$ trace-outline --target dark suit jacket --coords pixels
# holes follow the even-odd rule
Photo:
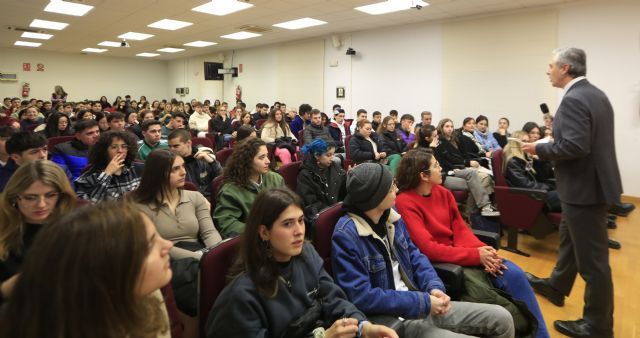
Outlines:
[[[540,144],[536,145],[536,151],[541,158],[555,161],[555,171],[557,182],[557,189],[560,200],[566,203],[578,205],[613,204],[619,201],[622,187],[616,156],[614,134],[614,115],[612,107],[606,95],[600,90],[584,79],[575,83],[566,93],[557,111],[554,122],[553,131],[554,143]]]

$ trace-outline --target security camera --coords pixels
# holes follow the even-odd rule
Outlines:
[[[130,46],[130,45],[127,41],[123,39],[121,42],[120,46],[123,47],[129,48]]]
[[[356,55],[356,51],[353,48],[349,47],[346,52],[346,55],[350,55],[351,56]]]
[[[422,6],[417,4],[413,7],[411,7],[417,10],[420,10],[424,7]]]

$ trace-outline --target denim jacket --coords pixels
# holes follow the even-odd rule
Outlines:
[[[332,264],[335,280],[342,288],[353,303],[362,311],[369,314],[384,314],[414,319],[426,317],[430,312],[430,300],[429,293],[434,289],[445,291],[445,287],[426,256],[421,253],[410,239],[404,222],[396,211],[392,209],[386,224],[391,249],[398,261],[401,276],[410,291],[396,291],[392,269],[391,254],[384,242],[364,219],[352,213],[343,216],[336,225],[332,238]]]

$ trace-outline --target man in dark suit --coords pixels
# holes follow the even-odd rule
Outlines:
[[[622,186],[616,158],[613,109],[606,95],[586,80],[586,53],[578,48],[562,48],[554,51],[547,73],[553,86],[563,89],[564,95],[554,120],[553,135],[555,142],[539,144],[528,143],[523,145],[523,150],[531,154],[536,154],[543,159],[555,161],[555,171],[557,182],[557,189],[562,205],[563,220],[560,226],[560,245],[558,259],[550,278],[543,279],[530,275],[530,282],[535,290],[560,307],[564,304],[564,297],[569,295],[578,272],[586,282],[584,299],[583,318],[575,321],[554,321],[554,327],[560,332],[571,337],[613,337],[613,284],[609,262],[606,219],[608,206],[617,202],[622,191]]]

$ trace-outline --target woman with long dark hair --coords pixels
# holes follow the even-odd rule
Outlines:
[[[270,170],[268,152],[265,142],[258,138],[248,138],[236,145],[224,168],[222,185],[218,194],[216,206],[213,216],[223,235],[228,236],[236,235],[244,231],[245,221],[257,194],[264,189],[284,186],[284,181],[280,175]]]
[[[67,115],[59,113],[54,113],[49,116],[47,120],[45,129],[41,132],[48,138],[60,136],[69,136],[73,135],[73,130],[70,123],[69,118]]]
[[[136,209],[126,204],[109,202],[91,206],[83,207],[44,227],[33,243],[5,312],[0,317],[0,338],[26,338],[52,337],[57,338],[82,338],[86,337],[113,338],[117,337],[144,338],[170,337],[168,318],[159,288],[168,283],[172,275],[168,260],[168,252],[173,244],[159,236],[151,220]]]
[[[290,130],[289,126],[284,119],[283,113],[278,109],[269,112],[267,121],[263,124],[261,132],[261,139],[268,143],[275,143],[275,155],[279,158],[283,165],[288,164],[296,160],[297,144],[297,139]]]
[[[139,186],[143,165],[134,162],[137,154],[135,141],[130,133],[119,131],[108,131],[101,134],[98,140],[91,148],[89,154],[88,169],[81,174],[75,182],[76,190],[79,199],[89,200],[93,203],[109,200],[120,200],[129,192],[134,190]]]
[[[266,190],[258,195],[247,219],[245,231],[242,238],[239,258],[232,270],[233,280],[218,297],[212,309],[207,326],[207,337],[305,337],[312,333],[327,337],[398,337],[393,331],[386,327],[369,323],[361,312],[347,300],[345,295],[323,268],[323,262],[313,247],[304,241],[305,229],[301,199],[288,189],[276,188]]]

